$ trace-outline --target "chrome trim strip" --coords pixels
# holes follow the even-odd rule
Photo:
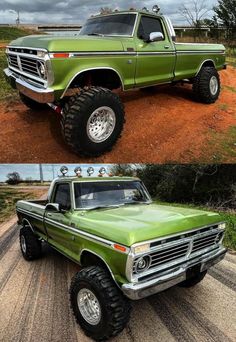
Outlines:
[[[204,54],[213,55],[217,54],[218,55],[220,54],[225,55],[225,51],[219,50],[221,51],[214,51],[216,50],[210,51],[212,50],[195,51],[193,50],[192,52],[191,50],[189,51],[185,50],[181,51],[180,50],[176,50],[177,55],[181,55],[186,54],[186,55],[190,54],[199,55]]]
[[[25,218],[22,220],[22,224],[24,227],[24,223],[25,221],[28,226],[29,226],[33,233],[35,233],[35,231],[32,226],[30,222],[26,219]]]
[[[54,224],[58,227],[64,229],[68,231],[68,230],[79,235],[84,237],[92,241],[95,241],[101,244],[109,247],[116,251],[121,253],[124,254],[128,254],[129,252],[129,248],[125,246],[124,247],[126,248],[126,252],[122,252],[116,249],[114,249],[114,244],[116,244],[116,243],[105,239],[80,230],[63,224],[53,220],[46,217],[45,216],[45,221],[49,223]],[[120,244],[119,244],[119,245],[123,246]]]
[[[37,214],[31,212],[27,210],[20,208],[16,208],[16,211],[24,214],[32,216],[32,217],[37,219],[41,221],[43,221],[43,217]]]

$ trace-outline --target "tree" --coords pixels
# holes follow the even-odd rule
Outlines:
[[[6,182],[11,185],[16,185],[20,183],[21,182],[21,178],[18,172],[14,172],[7,174],[7,176],[8,180]]]
[[[236,0],[218,0],[218,6],[215,6],[213,9],[216,14],[216,18],[217,18],[221,25],[225,27],[227,31],[227,40],[231,41],[236,38]]]
[[[190,26],[197,28],[200,28],[202,25],[202,20],[203,20],[205,16],[210,10],[206,5],[207,1],[205,0],[199,0],[201,1],[196,0],[192,0],[187,4],[189,5],[182,4],[179,9],[180,14],[186,19]]]
[[[120,176],[118,175],[127,176],[132,176],[136,175],[138,168],[141,168],[141,166],[136,164],[116,164],[111,167],[110,172],[112,174],[115,176]]]

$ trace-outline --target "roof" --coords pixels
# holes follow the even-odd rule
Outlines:
[[[58,181],[76,181],[83,182],[100,181],[130,181],[139,180],[139,178],[135,177],[75,177],[77,176],[70,177],[64,176],[66,177],[60,177],[55,180]]]
[[[154,12],[150,12],[142,10],[127,10],[125,11],[118,11],[106,14],[101,14],[95,15],[92,17],[90,19],[98,17],[108,16],[112,15],[123,14],[131,14],[129,13],[138,14],[143,14],[152,16],[156,17],[161,15],[159,13],[157,14]]]

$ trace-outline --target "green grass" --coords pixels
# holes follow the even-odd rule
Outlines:
[[[15,205],[18,200],[28,199],[36,197],[31,193],[29,192],[24,192],[19,189],[19,190],[6,187],[0,187],[0,223],[6,221],[9,217],[13,215],[15,211]]]
[[[236,250],[236,210],[235,212],[228,210],[230,211],[225,211],[225,212],[217,210],[216,209],[203,206],[197,206],[193,204],[189,204],[169,203],[162,202],[160,201],[156,201],[156,203],[160,204],[169,205],[177,207],[183,207],[193,209],[197,209],[216,212],[220,214],[223,222],[224,220],[227,224],[226,232],[225,234],[224,243],[225,247],[226,247],[232,250]]]
[[[0,41],[1,43],[8,42],[10,41],[18,38],[21,37],[35,33],[35,31],[23,29],[24,28],[8,27],[0,27]]]
[[[13,89],[11,87],[6,81],[3,73],[3,69],[7,67],[7,62],[5,53],[4,49],[0,49],[0,100],[4,100],[9,97],[16,95],[16,91]]]

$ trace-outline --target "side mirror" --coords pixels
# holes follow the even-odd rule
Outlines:
[[[46,211],[58,213],[61,212],[60,205],[56,203],[48,203],[45,208]]]
[[[164,35],[160,32],[152,32],[151,34],[150,32],[149,41],[150,42],[154,42],[163,41],[164,39]]]

